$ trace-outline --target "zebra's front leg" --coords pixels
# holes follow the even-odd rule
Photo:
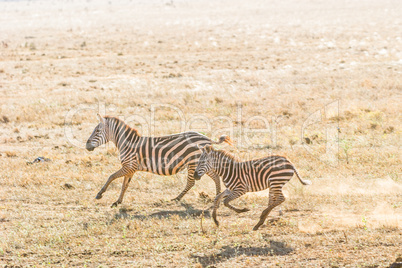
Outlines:
[[[230,194],[230,190],[228,189],[225,190],[225,191],[217,195],[214,201],[214,203],[212,215],[214,221],[217,226],[219,227],[219,223],[217,219],[217,210],[219,206],[220,202],[223,197],[225,197]]]
[[[134,175],[126,175],[123,182],[121,192],[119,197],[118,200],[111,205],[112,208],[117,206],[117,205],[121,204],[125,193],[131,180],[133,176]]]
[[[220,195],[221,190],[220,179],[219,175],[217,174],[213,171],[210,171],[206,174],[214,180],[216,188],[216,197],[219,193]]]
[[[229,196],[225,198],[224,203],[225,206],[234,211],[237,213],[241,213],[249,211],[251,209],[245,208],[241,209],[234,207],[228,203],[238,198],[246,193],[244,190],[236,190],[232,192],[228,195]]]
[[[125,175],[125,172],[122,167],[121,169],[114,173],[110,176],[105,184],[98,193],[96,197],[94,198],[98,199],[101,199],[103,194],[107,189],[111,182],[116,179]]]
[[[187,183],[185,188],[178,196],[171,200],[174,201],[180,201],[185,194],[195,185],[195,183],[194,179],[192,179],[188,178]]]
[[[185,194],[195,185],[194,173],[195,167],[191,167],[193,168],[189,168],[188,171],[187,183],[185,189],[175,198],[171,200],[173,201],[180,201]]]

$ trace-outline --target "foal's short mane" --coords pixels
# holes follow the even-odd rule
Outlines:
[[[228,158],[232,161],[239,162],[243,161],[238,157],[225,150],[221,149],[213,149],[213,151],[218,153]]]
[[[110,116],[105,116],[104,118],[109,121],[115,121],[116,123],[116,124],[121,122],[124,125],[130,130],[133,130],[137,136],[141,136],[136,128],[131,127],[122,120],[118,118]]]
[[[228,158],[232,161],[239,162],[245,162],[249,161],[254,162],[262,160],[268,157],[281,157],[287,159],[287,157],[286,156],[278,155],[270,155],[262,157],[249,160],[244,160],[240,158],[225,150],[221,149],[213,149],[213,151],[218,153]],[[287,161],[289,161],[288,159]]]

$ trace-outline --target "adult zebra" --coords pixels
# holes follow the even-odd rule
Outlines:
[[[221,177],[227,189],[215,197],[212,216],[216,225],[220,226],[215,215],[221,199],[225,197],[223,205],[239,213],[250,211],[246,208],[240,209],[228,204],[233,200],[243,195],[248,192],[254,192],[264,190],[269,188],[269,201],[268,206],[262,213],[259,221],[252,230],[256,230],[261,226],[272,209],[284,202],[285,198],[282,192],[282,188],[292,177],[295,173],[303,185],[311,185],[310,181],[301,179],[293,164],[289,160],[282,156],[270,156],[249,161],[241,162],[236,160],[234,156],[222,150],[215,150],[209,143],[204,147],[200,147],[202,154],[199,160],[199,163],[195,171],[194,179],[198,179],[208,172],[214,171]]]
[[[122,168],[110,176],[105,184],[95,198],[100,199],[112,181],[120,177],[124,177],[123,183],[120,195],[117,201],[112,204],[112,207],[116,206],[122,202],[126,190],[131,179],[136,171],[144,171],[166,176],[175,174],[187,167],[188,171],[187,182],[185,189],[173,200],[179,200],[195,185],[194,176],[194,172],[201,152],[198,147],[210,144],[218,144],[224,142],[231,144],[231,139],[227,136],[221,136],[218,142],[211,141],[208,137],[196,132],[186,132],[160,137],[143,137],[139,135],[136,129],[130,127],[121,120],[117,118],[108,116],[102,117],[98,114],[99,123],[96,127],[86,143],[86,149],[91,152],[97,147],[110,141],[114,142],[119,151]],[[220,194],[220,178],[212,171],[206,173],[214,180],[216,187],[216,193]]]

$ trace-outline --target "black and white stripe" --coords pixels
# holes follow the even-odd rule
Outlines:
[[[203,152],[200,158],[199,163],[195,171],[195,179],[199,178],[209,172],[214,171],[221,177],[227,189],[216,197],[214,203],[213,218],[216,224],[219,225],[216,216],[217,209],[222,198],[225,198],[223,202],[225,206],[239,213],[249,211],[247,208],[240,209],[236,208],[229,204],[233,200],[243,195],[248,192],[255,192],[264,190],[269,188],[269,200],[268,207],[262,212],[259,223],[252,230],[256,230],[261,226],[272,209],[284,202],[285,198],[282,192],[282,187],[296,174],[302,184],[307,185],[311,184],[310,181],[301,179],[293,164],[289,160],[282,156],[271,156],[244,162],[239,161],[232,155],[222,150],[216,150],[209,144],[204,147],[200,147]]]
[[[187,184],[185,188],[174,200],[179,200],[195,185],[194,176],[194,171],[198,163],[199,158],[202,153],[198,147],[214,143],[215,144],[226,142],[232,144],[228,136],[221,136],[218,142],[211,141],[208,137],[196,132],[186,132],[160,137],[143,137],[139,135],[136,129],[130,127],[121,120],[113,117],[102,117],[98,115],[100,122],[96,127],[86,143],[86,149],[90,151],[97,147],[110,141],[114,142],[119,151],[122,168],[110,176],[106,183],[97,195],[95,199],[100,199],[112,181],[120,177],[124,177],[123,183],[120,195],[118,199],[112,206],[116,206],[121,203],[125,192],[135,172],[140,171],[144,171],[154,173],[160,175],[173,175],[185,168],[188,168]],[[217,194],[220,194],[220,180],[216,173],[212,171],[206,173],[215,181]]]

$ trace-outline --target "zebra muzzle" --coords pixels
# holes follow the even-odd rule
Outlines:
[[[200,180],[201,178],[201,177],[196,171],[194,174],[194,179],[196,180]]]
[[[93,151],[95,147],[90,144],[91,143],[86,143],[86,149],[89,151]]]

